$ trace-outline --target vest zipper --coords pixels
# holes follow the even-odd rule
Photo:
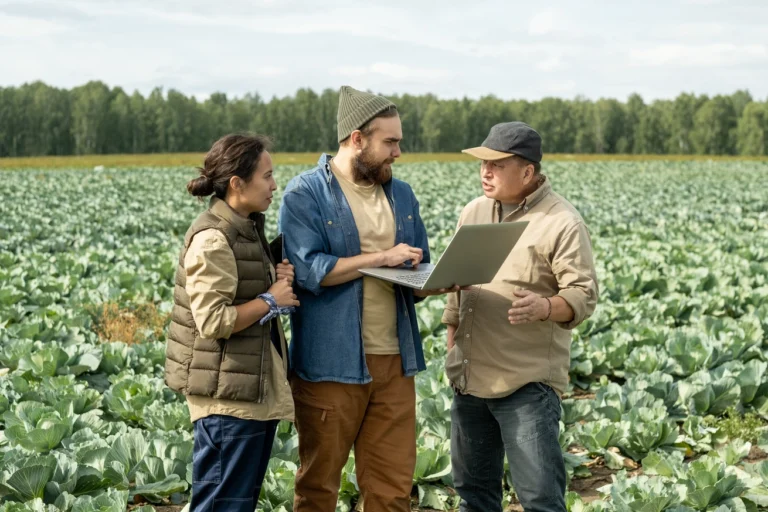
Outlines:
[[[257,402],[260,404],[264,402],[266,394],[266,373],[264,367],[264,363],[266,352],[268,345],[264,341],[264,331],[262,328],[262,348],[260,358],[260,381],[259,396]],[[272,284],[271,274],[269,268],[269,264],[267,261],[267,255],[263,247],[263,242],[256,226],[255,221],[253,225],[254,232],[259,240],[259,244],[262,255],[262,263],[264,267],[265,275],[265,282],[269,283],[266,292]],[[271,345],[271,334],[272,322],[270,321],[268,325],[268,332],[269,334],[268,341]]]
[[[265,373],[264,368],[265,348],[265,344],[262,340],[261,364],[260,365],[261,369],[260,382],[260,395],[258,399],[257,403],[263,403],[264,401],[266,392],[265,387]]]

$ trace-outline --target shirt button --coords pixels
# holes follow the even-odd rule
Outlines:
[[[409,220],[413,218],[412,215],[408,215],[408,218]]]
[[[472,310],[474,309],[470,308],[468,310],[469,313],[471,313],[474,311]]]
[[[327,223],[328,225],[332,225],[333,223],[333,222],[329,220]]]
[[[284,384],[286,386],[288,386],[289,385],[288,381],[285,381]]]
[[[468,364],[469,360],[468,362],[468,359],[466,359],[462,362],[465,364]]]
[[[470,338],[470,334],[466,334],[465,337],[466,338]]]

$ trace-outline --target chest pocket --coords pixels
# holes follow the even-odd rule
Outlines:
[[[546,276],[551,274],[551,265],[547,248],[531,237],[524,235],[514,248],[500,270],[500,274],[506,282],[519,286],[527,286],[538,281],[542,275]]]
[[[341,223],[339,220],[335,219],[324,218],[324,226],[329,246],[330,253],[339,256],[346,255],[346,245],[344,235],[344,231]]]
[[[398,223],[398,235],[407,245],[415,246],[415,228],[416,224],[415,217],[412,213],[407,213],[407,214],[399,216]]]

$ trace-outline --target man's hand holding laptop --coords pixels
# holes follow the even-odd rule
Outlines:
[[[385,267],[399,267],[410,263],[409,269],[417,269],[423,257],[423,250],[404,243],[402,243],[383,253]],[[432,290],[414,290],[414,295],[422,298],[431,296],[442,295],[459,291],[463,288],[457,286],[450,288],[444,288]]]
[[[457,285],[451,288],[444,288],[433,290],[422,290],[414,289],[414,295],[418,297],[426,297],[446,294],[456,292],[463,290],[469,290],[472,286],[468,286],[463,288]]]

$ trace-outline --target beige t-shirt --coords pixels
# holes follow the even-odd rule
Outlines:
[[[374,253],[391,249],[395,242],[395,221],[391,206],[381,185],[358,185],[347,179],[332,162],[332,169],[350,206],[359,234],[362,254]],[[397,332],[397,315],[394,285],[382,280],[365,276],[363,280],[363,301],[362,330],[364,350],[366,354],[377,355],[392,355],[400,353]]]
[[[194,320],[202,334],[209,338],[230,338],[237,317],[237,311],[232,304],[237,290],[238,278],[236,260],[224,234],[215,229],[208,229],[194,235],[183,262],[186,272],[186,287]],[[211,415],[227,415],[242,419],[266,421],[276,419],[294,421],[294,404],[287,376],[287,346],[281,331],[282,358],[272,342],[268,345],[273,363],[266,379],[267,393],[263,403],[216,399],[203,396],[186,396],[192,422]],[[274,271],[271,267],[272,277],[274,282]]]

